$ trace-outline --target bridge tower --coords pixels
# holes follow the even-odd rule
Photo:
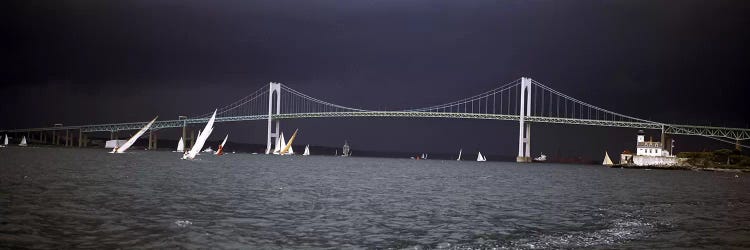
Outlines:
[[[525,116],[529,116],[531,113],[531,80],[526,77],[522,77],[520,88],[520,95],[519,126],[519,142],[518,151],[517,162],[531,162],[530,141],[530,132],[531,134],[530,122],[525,122]]]
[[[275,139],[280,136],[280,122],[277,118],[275,121],[275,133],[273,127],[273,122],[272,115],[276,114],[280,114],[281,108],[281,88],[280,83],[270,82],[269,85],[268,111],[268,115],[267,119],[268,123],[267,138],[267,143],[266,154],[271,153],[271,147],[272,143],[275,143]],[[274,109],[274,93],[276,97],[275,104],[275,112]]]

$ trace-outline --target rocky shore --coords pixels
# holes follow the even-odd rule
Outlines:
[[[677,155],[678,159],[677,164],[669,165],[646,165],[624,164],[617,164],[610,167],[617,168],[644,169],[675,170],[710,171],[732,172],[736,173],[745,172],[750,172],[750,157],[737,150],[722,149],[711,152],[682,152]]]

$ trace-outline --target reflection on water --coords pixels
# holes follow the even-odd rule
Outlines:
[[[279,156],[231,154],[220,157],[202,154],[197,161],[179,161],[180,153],[136,151],[121,155],[108,154],[102,149],[3,148],[0,152],[0,247],[63,248],[209,248],[335,248],[358,247],[387,248],[578,248],[735,247],[750,247],[750,193],[750,176],[710,172],[629,170],[587,166],[487,162],[362,158]]]

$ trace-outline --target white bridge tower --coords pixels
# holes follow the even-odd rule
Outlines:
[[[271,153],[271,145],[276,142],[276,140],[280,135],[280,122],[277,118],[275,121],[275,132],[273,129],[273,120],[272,115],[276,114],[280,114],[281,108],[281,87],[280,83],[270,82],[269,85],[268,111],[267,121],[268,123],[267,138],[267,145],[266,154]],[[274,109],[274,93],[276,97],[275,102],[275,112]]]
[[[531,128],[530,129],[531,122],[525,122],[525,117],[531,115],[531,80],[526,77],[522,77],[520,88],[520,94],[519,127],[519,140],[517,162],[531,162],[531,158],[530,145],[531,143],[530,138]]]

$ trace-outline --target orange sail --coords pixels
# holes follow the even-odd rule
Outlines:
[[[219,146],[217,151],[216,151],[215,155],[223,155],[224,153],[224,149],[223,149],[226,142],[228,138],[228,135],[226,135],[225,139],[223,141]]]
[[[286,145],[280,152],[281,155],[286,154],[289,150],[297,134],[298,130],[297,128],[292,136],[289,141]]]

